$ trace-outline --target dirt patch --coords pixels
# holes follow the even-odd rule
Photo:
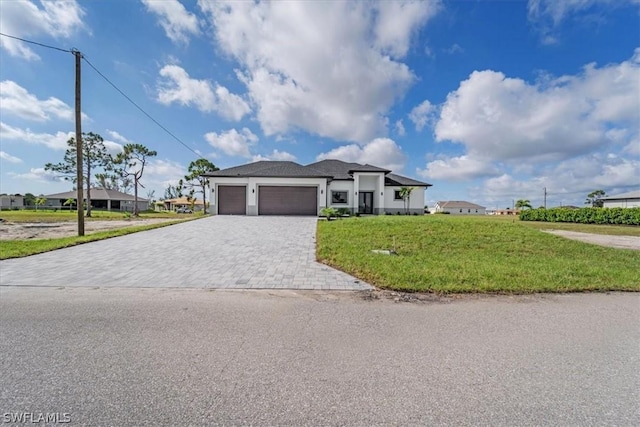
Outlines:
[[[77,235],[77,224],[74,222],[56,222],[44,223],[2,222],[0,225],[0,241],[5,240],[18,240],[41,239],[72,237]],[[157,218],[149,218],[145,219],[134,219],[120,220],[98,221],[85,221],[85,234],[91,234],[100,231],[116,229],[175,221],[175,218],[171,219]]]
[[[628,236],[606,235],[560,230],[542,230],[542,231],[570,239],[603,246],[625,249],[640,250],[640,237],[636,236]]]

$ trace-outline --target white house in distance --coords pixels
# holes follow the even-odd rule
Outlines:
[[[375,166],[344,162],[339,160],[324,160],[305,166],[289,161],[261,161],[217,171],[204,175],[209,178],[210,188],[211,213],[222,215],[318,215],[321,209],[328,207],[348,209],[350,213],[375,214],[405,212],[405,204],[399,193],[402,187],[413,187],[408,206],[410,213],[423,214],[424,210],[425,191],[431,184],[394,174],[389,170]]]
[[[470,202],[462,201],[439,201],[435,203],[435,208],[432,213],[443,212],[448,212],[449,214],[464,215],[486,215],[486,207],[475,204]]]
[[[134,202],[134,196],[114,190],[101,188],[91,188],[91,204],[93,209],[112,211],[124,211],[133,212]],[[63,205],[67,200],[76,198],[76,191],[74,191],[52,194],[44,196],[46,199],[45,207],[49,208],[66,209],[70,207]],[[138,210],[141,211],[147,210],[149,204],[147,199],[138,197]],[[86,198],[86,189],[84,195]]]
[[[620,194],[612,196],[602,197],[603,207],[608,208],[620,207],[625,208],[640,207],[640,190],[637,190],[629,192]]]
[[[19,194],[0,194],[0,209],[22,209],[24,206],[24,197]]]

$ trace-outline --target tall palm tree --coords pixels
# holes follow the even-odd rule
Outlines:
[[[532,209],[532,206],[529,200],[525,199],[519,199],[515,204],[515,208],[518,209],[522,209],[527,208]]]

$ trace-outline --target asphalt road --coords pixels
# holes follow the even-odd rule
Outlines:
[[[72,425],[323,425],[640,425],[640,294],[586,294],[522,297],[469,297],[451,301],[419,303],[395,302],[391,299],[369,300],[360,293],[324,293],[309,291],[230,291],[150,289],[31,288],[0,287],[0,417],[15,412],[68,414]]]

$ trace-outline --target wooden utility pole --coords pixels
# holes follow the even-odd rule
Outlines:
[[[77,188],[77,194],[76,198],[77,206],[77,214],[78,236],[84,236],[85,232],[84,226],[83,185],[83,148],[82,137],[81,114],[81,63],[82,55],[79,50],[73,48],[72,52],[75,57],[75,110],[76,144]]]
[[[544,207],[546,210],[547,206],[547,190],[545,186],[544,188]]]

